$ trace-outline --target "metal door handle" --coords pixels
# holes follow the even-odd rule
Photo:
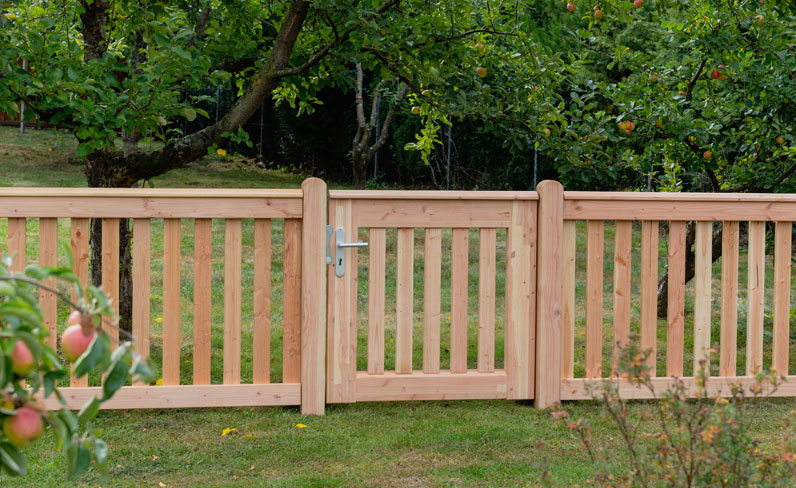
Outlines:
[[[335,251],[335,259],[334,263],[335,267],[335,276],[340,277],[344,276],[345,266],[345,248],[356,248],[367,247],[369,243],[360,241],[356,242],[345,242],[345,230],[341,227],[336,228]],[[330,264],[331,256],[330,251],[327,251],[327,263]],[[327,226],[327,236],[331,234],[331,226]]]

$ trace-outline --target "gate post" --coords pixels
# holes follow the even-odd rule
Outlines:
[[[327,184],[319,178],[309,178],[302,183],[303,194],[301,260],[301,364],[300,372],[301,390],[301,405],[300,410],[302,414],[324,415],[325,410],[325,394],[326,311],[326,274],[327,268],[326,259],[327,191]]]
[[[563,187],[559,182],[548,180],[540,183],[536,188],[539,195],[538,216],[537,268],[536,367],[536,375],[535,408],[545,408],[560,403],[561,365],[561,323],[562,285],[563,263],[562,259],[563,217]]]

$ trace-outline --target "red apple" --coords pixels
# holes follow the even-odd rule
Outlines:
[[[575,9],[575,4],[573,3],[568,3],[566,7],[569,11],[574,11]]]
[[[634,7],[636,8],[640,8],[644,5],[644,1],[642,0],[635,0],[634,3]]]
[[[12,368],[13,372],[22,377],[25,377],[33,371],[36,365],[35,360],[28,346],[23,341],[18,340],[11,351],[9,355],[12,361]]]
[[[30,446],[43,432],[43,422],[38,412],[32,408],[26,407],[22,407],[17,410],[15,416],[7,417],[3,423],[3,432],[10,443],[20,448]]]
[[[711,76],[713,79],[717,79],[720,78],[721,74],[719,71],[714,69],[711,74]]]
[[[77,324],[68,326],[61,336],[61,345],[65,356],[70,362],[74,362],[84,353],[91,343],[96,334],[93,329],[89,335],[85,335],[81,325]]]

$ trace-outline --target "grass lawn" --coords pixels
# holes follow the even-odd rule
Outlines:
[[[325,417],[302,417],[296,408],[257,408],[102,412],[97,422],[110,446],[111,478],[103,483],[93,470],[75,486],[268,486],[519,486],[536,485],[544,471],[550,471],[555,484],[565,486],[585,481],[596,469],[567,430],[557,426],[548,414],[521,403],[502,401],[444,401],[329,405]],[[0,128],[0,186],[85,186],[80,165],[69,161],[75,144],[68,136],[50,131],[30,131],[22,137],[13,128]],[[300,176],[258,169],[237,158],[207,158],[152,180],[155,187],[241,187],[296,188],[302,183]],[[192,376],[193,221],[182,221],[182,379],[187,384]],[[271,381],[281,381],[282,268],[283,222],[273,220]],[[213,220],[213,383],[222,382],[223,270],[223,221]],[[32,469],[23,480],[14,480],[14,486],[57,486],[63,484],[64,461],[49,438],[26,450]],[[162,220],[152,219],[152,359],[159,365],[162,274]],[[781,435],[779,421],[795,406],[792,399],[766,400],[753,406],[753,429],[767,450]],[[394,366],[395,256],[395,229],[390,229],[387,243],[385,369]],[[605,236],[604,324],[604,370],[610,370],[613,293],[613,224],[608,223]],[[575,375],[583,374],[585,286],[585,226],[579,224]],[[415,231],[415,337],[413,359],[416,370],[422,367],[423,231]],[[471,318],[468,363],[474,368],[476,360],[478,265],[478,232],[470,231],[469,309]],[[450,231],[443,234],[442,295],[442,367],[447,368],[450,320]],[[496,366],[502,368],[505,282],[505,233],[498,232]],[[360,251],[358,369],[366,370],[367,312],[367,251]],[[605,451],[617,448],[619,435],[588,401],[567,405],[574,414],[593,414],[596,440]],[[251,337],[252,295],[244,293],[242,382],[251,382]],[[742,249],[739,290],[739,372],[744,371],[746,260]],[[243,221],[243,290],[252,287],[252,220]],[[634,229],[632,330],[638,330],[639,230]],[[689,372],[693,346],[693,287],[687,289],[685,372]],[[768,260],[766,305],[766,354],[770,365],[771,298],[770,286],[773,276]],[[28,220],[28,262],[38,261],[38,222]],[[665,371],[665,320],[659,322],[658,371]],[[718,304],[721,262],[714,264],[714,300]],[[59,220],[59,240],[69,242],[69,220]],[[0,219],[0,250],[6,253],[6,219]],[[630,415],[640,415],[650,404],[641,402],[632,405]],[[666,239],[661,238],[660,274],[665,270]],[[227,437],[220,434],[223,428],[238,429]],[[609,469],[623,470],[621,459]],[[59,313],[65,318],[67,309],[60,306]],[[718,328],[714,327],[714,342],[718,341]],[[366,229],[359,236],[368,241]],[[713,316],[718,324],[718,307]]]

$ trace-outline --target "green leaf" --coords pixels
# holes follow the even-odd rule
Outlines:
[[[132,376],[134,381],[146,382],[150,382],[154,379],[154,375],[149,365],[145,361],[140,359],[136,359],[133,364],[129,371],[130,375]]]
[[[180,112],[188,121],[192,121],[196,119],[198,113],[194,110],[186,107],[181,109]]]
[[[25,474],[26,461],[24,457],[15,446],[7,442],[2,442],[0,445],[0,460],[4,471],[11,476],[20,476]]]
[[[90,401],[83,405],[81,409],[78,413],[78,418],[79,422],[84,423],[91,420],[96,417],[99,411],[99,408],[102,402],[99,398],[95,396]]]
[[[107,375],[103,384],[103,390],[104,400],[109,400],[119,388],[125,384],[128,376],[128,368],[126,364],[123,360],[119,360],[114,362],[109,373]]]
[[[16,288],[7,281],[0,281],[0,295],[12,297],[16,297]]]
[[[103,334],[97,334],[87,349],[75,363],[74,371],[74,375],[79,378],[85,375],[96,368],[105,358],[109,352],[109,346],[107,337]]]
[[[96,462],[100,464],[104,464],[107,458],[108,451],[108,447],[106,443],[102,440],[98,438],[94,440],[94,450]]]

